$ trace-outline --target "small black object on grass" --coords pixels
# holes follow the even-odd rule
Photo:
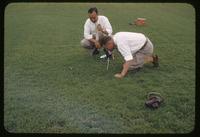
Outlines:
[[[92,53],[93,56],[99,54],[100,53],[98,49],[96,48],[95,48]]]

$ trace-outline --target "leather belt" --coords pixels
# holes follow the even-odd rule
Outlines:
[[[141,48],[140,50],[145,49],[143,48],[147,45],[148,39],[146,37],[146,42],[144,44]]]

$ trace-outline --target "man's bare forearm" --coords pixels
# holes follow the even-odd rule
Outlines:
[[[124,76],[127,74],[130,64],[130,61],[126,61],[123,65],[123,70],[121,71],[121,75]]]
[[[101,46],[99,42],[95,39],[89,39],[89,41],[93,43],[96,49],[97,47],[98,49],[102,47]]]
[[[96,40],[92,38],[93,39],[89,39],[90,42],[94,43],[98,42]]]

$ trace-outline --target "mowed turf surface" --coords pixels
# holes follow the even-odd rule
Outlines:
[[[75,3],[15,3],[7,5],[5,11],[4,79],[4,126],[7,131],[17,133],[186,133],[190,132],[194,129],[195,111],[195,10],[191,5],[185,4],[138,4],[130,3],[124,4],[120,3],[116,4],[104,3]],[[114,32],[125,31],[140,32],[149,37],[154,44],[155,53],[159,55],[160,59],[160,67],[157,69],[152,67],[152,64],[146,64],[144,68],[137,73],[130,72],[124,79],[120,80],[113,77],[115,73],[120,72],[123,59],[119,53],[115,51],[115,60],[111,62],[108,72],[106,69],[106,62],[99,60],[99,56],[104,53],[92,58],[87,51],[80,46],[80,41],[83,36],[83,26],[87,17],[87,10],[92,6],[96,6],[99,10],[100,14],[106,15],[109,19],[112,25]],[[158,110],[151,110],[145,107],[144,103],[146,99],[147,93],[153,91],[160,92],[166,101]],[[130,26],[128,24],[138,17],[143,17],[147,19],[147,26],[143,27]]]

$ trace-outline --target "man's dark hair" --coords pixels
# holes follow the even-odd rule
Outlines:
[[[101,46],[105,46],[107,42],[111,40],[112,39],[111,36],[106,36],[102,37],[99,41]]]
[[[96,7],[93,7],[89,9],[88,12],[89,14],[90,12],[90,14],[94,12],[95,11],[98,15],[98,11]]]

